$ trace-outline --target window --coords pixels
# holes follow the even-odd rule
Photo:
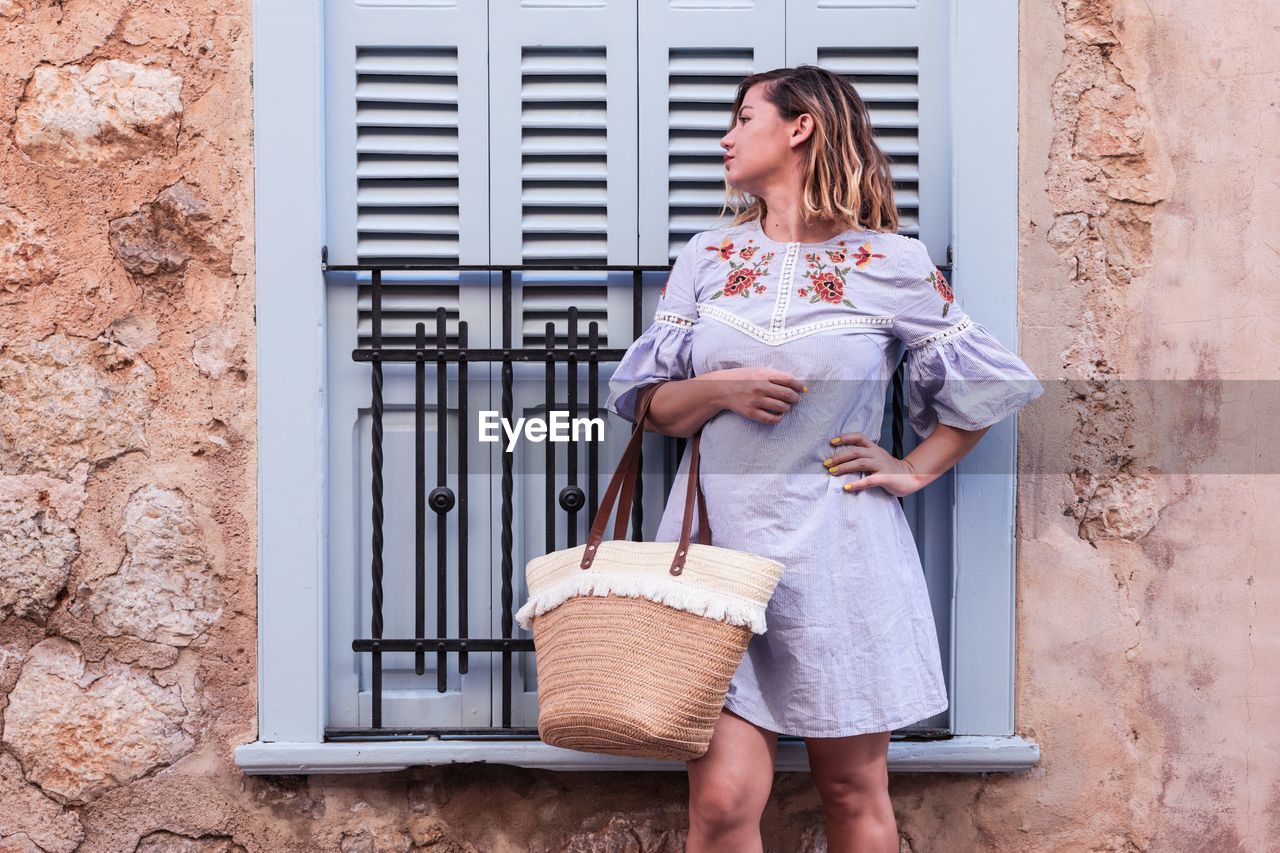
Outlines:
[[[850,73],[871,106],[882,144],[894,158],[904,232],[922,237],[945,269],[952,245],[967,309],[1012,343],[1016,260],[1016,15],[994,16],[971,0],[951,6],[892,1],[841,9],[776,0],[737,13],[631,0],[587,9],[493,1],[449,7],[291,0],[255,10],[260,487],[260,740],[237,749],[237,761],[249,772],[362,770],[464,760],[589,769],[684,766],[573,753],[532,742],[456,739],[326,743],[325,730],[369,725],[370,657],[351,650],[369,626],[370,367],[350,355],[368,341],[371,308],[369,274],[320,272],[322,246],[330,264],[501,264],[578,262],[664,266],[692,234],[717,224],[722,180],[719,145],[737,79],[760,69],[809,62]],[[931,586],[952,696],[946,759],[928,743],[894,742],[893,769],[1008,770],[1034,763],[1037,747],[1012,735],[1013,612],[1012,489],[1006,477],[995,490],[973,470],[1012,471],[1014,424],[997,424],[959,468],[908,504]],[[440,693],[432,650],[418,675],[413,651],[387,657],[383,724],[482,728],[501,723],[501,655],[472,651],[463,675],[451,653]],[[420,319],[434,345],[436,310],[442,307],[446,341],[454,344],[465,319],[470,347],[501,345],[501,280],[488,272],[387,272],[382,283],[385,347],[408,344]],[[636,316],[626,274],[548,272],[520,276],[512,286],[513,345],[543,340],[546,321],[565,331],[569,304],[597,323],[610,347],[626,345]],[[385,600],[413,596],[413,370],[385,371],[385,473]],[[493,494],[501,464],[492,446],[475,444],[467,445],[484,466],[471,468],[465,556],[469,635],[498,637]],[[512,725],[535,725],[532,654],[515,654],[520,691],[512,707]],[[468,366],[469,406],[498,409],[492,363]],[[516,525],[513,554],[518,608],[524,561],[546,545],[537,524]],[[541,365],[518,365],[516,408],[539,406]],[[545,484],[527,477],[520,521],[543,519]],[[386,637],[416,634],[412,608],[387,609]],[[457,370],[451,375],[442,427],[457,436]],[[778,769],[805,769],[803,743],[780,748]],[[428,636],[434,636],[434,557],[427,554]],[[647,323],[662,275],[647,280],[640,314]],[[450,568],[449,620],[457,628],[457,570]],[[446,561],[455,568],[462,536],[454,532]],[[600,465],[608,472],[619,448],[605,448]],[[661,487],[645,489],[653,519]],[[430,457],[423,468],[433,488],[439,473]],[[324,39],[297,38],[303,22]],[[434,369],[427,369],[426,393],[434,401]],[[446,459],[445,486],[460,491]]]

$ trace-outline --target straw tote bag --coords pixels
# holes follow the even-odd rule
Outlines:
[[[654,385],[642,397],[633,434],[603,497],[585,545],[557,551],[531,560],[525,568],[529,599],[514,616],[526,630],[532,626],[540,712],[538,731],[544,743],[585,752],[667,759],[691,760],[705,754],[731,680],[753,633],[765,633],[765,609],[782,573],[783,564],[749,553],[713,546],[698,478],[700,434],[692,439],[687,493],[679,542],[637,542],[625,540],[639,466],[640,440]],[[616,500],[619,504],[612,542],[602,539]],[[699,507],[699,542],[690,543],[694,503]]]

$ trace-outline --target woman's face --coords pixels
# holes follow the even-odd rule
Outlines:
[[[798,146],[811,132],[807,115],[785,123],[773,105],[762,96],[765,83],[757,83],[748,90],[730,131],[719,142],[725,150],[725,180],[735,190],[759,197],[766,197],[770,188],[784,181],[794,180],[793,170],[798,167]]]

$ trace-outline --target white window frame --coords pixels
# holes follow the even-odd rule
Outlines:
[[[575,752],[532,741],[324,742],[326,688],[327,469],[325,291],[320,265],[325,206],[323,0],[255,0],[253,69],[258,417],[258,651],[259,683],[258,740],[235,748],[236,764],[247,773],[361,772],[474,761],[568,770],[685,770],[684,762],[654,761]],[[956,471],[951,720],[954,738],[939,741],[893,742],[889,749],[889,770],[948,772],[1018,771],[1037,764],[1039,745],[1014,733],[1015,610],[1014,479],[977,471],[1014,472],[1016,416],[993,426]],[[1018,6],[1014,0],[950,0],[953,25],[952,82],[955,265],[958,276],[985,284],[968,292],[965,308],[1002,340],[1016,345],[1018,145]],[[800,740],[779,742],[777,771],[808,771],[805,744]],[[992,489],[999,490],[999,513],[991,513]]]

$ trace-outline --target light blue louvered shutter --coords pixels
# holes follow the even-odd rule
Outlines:
[[[491,235],[495,264],[548,264],[548,271],[525,271],[513,278],[513,346],[545,347],[547,322],[553,324],[556,346],[567,344],[569,306],[578,308],[579,344],[584,347],[590,322],[597,322],[601,347],[624,347],[631,341],[632,315],[630,274],[556,270],[555,264],[635,264],[637,211],[636,0],[605,0],[589,4],[491,0],[490,59],[491,107]],[[567,517],[553,499],[567,483],[566,445],[554,445],[558,460],[551,479],[554,542],[547,542],[547,444],[519,443],[514,458],[513,600],[517,607],[527,599],[523,567],[530,558],[568,545]],[[536,726],[538,712],[534,655],[521,654],[513,662],[512,726]],[[545,365],[515,365],[515,416],[546,416]],[[620,453],[625,428],[615,419],[600,453],[600,470],[607,476]],[[567,409],[567,368],[559,363],[555,380],[555,409]],[[587,372],[585,362],[578,367],[579,416],[587,416]],[[502,672],[495,668],[493,690],[495,725],[501,722]],[[578,486],[586,490],[586,447],[579,447]],[[576,543],[583,543],[590,522],[585,511],[578,514]],[[492,311],[497,335],[501,319],[500,289],[494,286]],[[601,365],[599,403],[604,402],[610,365]],[[500,637],[500,609],[494,607],[492,629]],[[527,639],[530,633],[514,625],[514,636]],[[494,588],[501,580],[495,560]],[[501,460],[495,451],[492,461],[496,471]]]
[[[327,246],[329,263],[488,263],[487,4],[328,3],[326,22],[326,144]],[[351,350],[371,343],[370,274],[327,273],[329,409],[329,726],[370,725],[371,655],[351,651],[351,638],[371,636],[371,460],[370,365],[351,360]],[[384,637],[408,638],[416,635],[414,605],[415,525],[414,365],[389,363],[384,366]],[[456,654],[447,655],[447,691],[437,692],[437,656],[425,654],[423,675],[417,675],[412,653],[383,653],[383,726],[470,727],[490,725],[490,655],[470,654],[468,674],[459,675]],[[488,278],[486,273],[388,272],[383,275],[383,347],[412,346],[415,322],[425,321],[428,344],[435,345],[435,308],[446,308],[448,344],[456,344],[459,320],[468,320],[470,346],[490,345]],[[470,636],[487,636],[491,601],[488,445],[477,444],[474,425],[470,431],[467,619]],[[447,411],[437,412],[434,366],[426,370],[425,455],[426,491],[437,486],[436,438],[440,424],[450,432],[446,484],[457,493],[457,367],[450,366]],[[449,513],[446,636],[459,636],[458,581],[459,513]],[[427,511],[425,636],[437,636],[435,514]],[[490,408],[489,366],[471,365],[469,408]]]
[[[430,262],[486,263],[489,256],[487,186],[488,170],[486,2],[471,2],[450,6],[425,2],[345,2],[326,4],[326,190],[328,259],[331,263]]]
[[[785,65],[784,43],[780,37],[785,21],[784,0],[758,0],[748,10],[729,10],[709,4],[676,1],[642,3],[639,10],[639,89],[640,263],[667,265],[694,234],[729,221],[720,215],[724,188],[723,150],[718,141],[727,132],[737,84],[746,75]],[[655,306],[647,300],[644,313],[650,318]]]
[[[635,256],[636,10],[636,0],[603,0],[590,4],[558,4],[512,0],[491,0],[490,61],[491,103],[490,151],[492,179],[491,233],[495,263],[579,262],[631,264]]]

